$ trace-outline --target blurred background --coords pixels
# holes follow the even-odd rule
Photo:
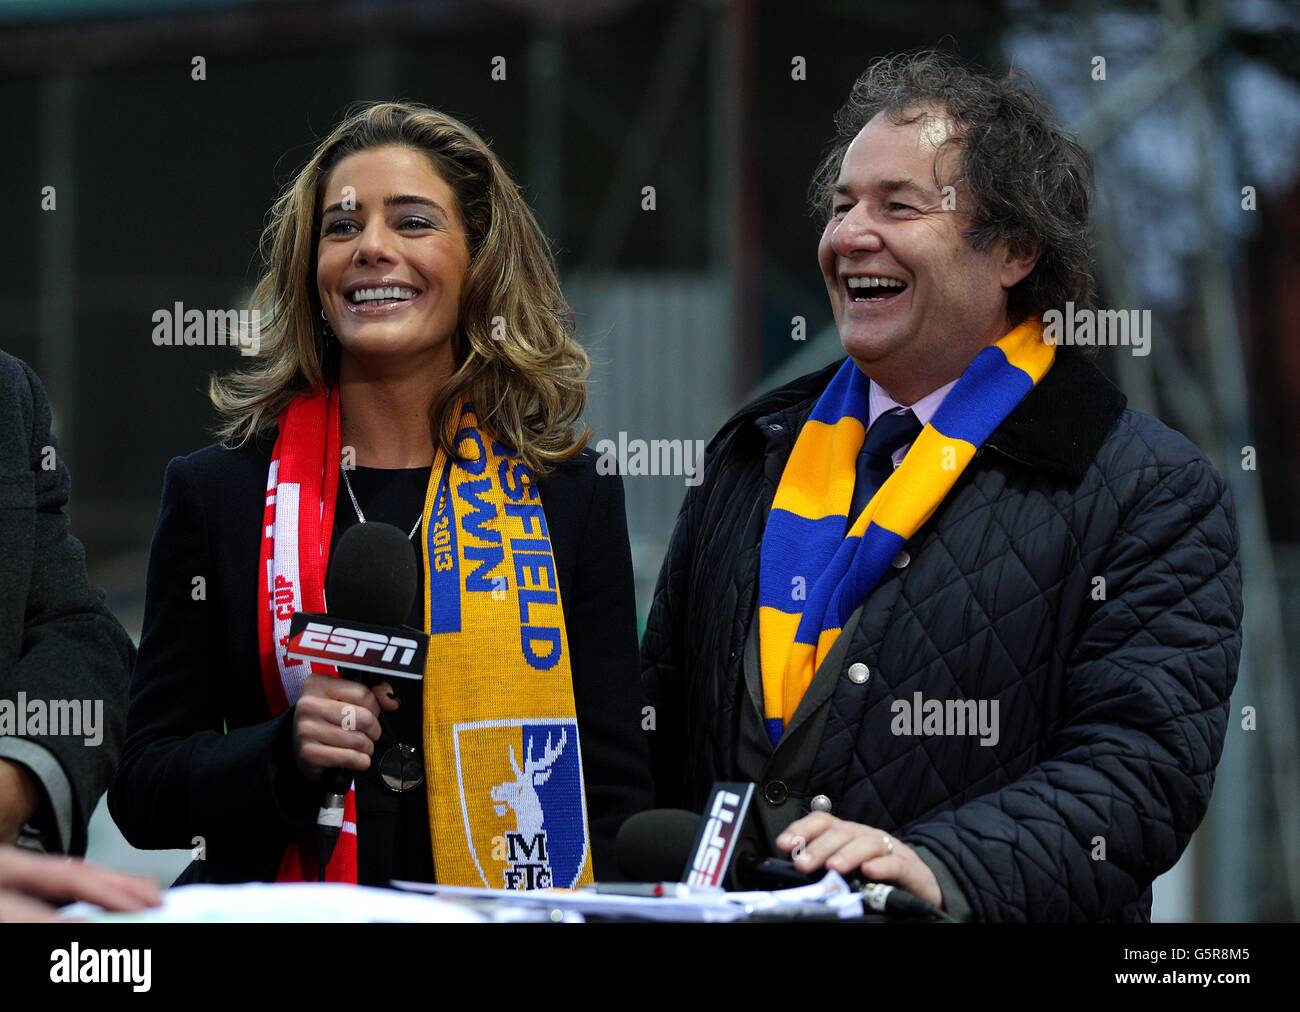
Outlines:
[[[1241,530],[1246,589],[1245,648],[1211,811],[1181,862],[1155,884],[1156,920],[1294,920],[1300,912],[1300,759],[1295,655],[1300,644],[1300,5],[1274,0],[1092,3],[805,0],[797,4],[751,0],[420,0],[0,0],[1,189],[17,239],[0,274],[0,347],[34,366],[52,397],[61,452],[73,473],[72,526],[87,547],[91,576],[134,637],[139,635],[147,555],[166,461],[213,441],[207,376],[244,364],[233,348],[155,347],[152,312],[175,305],[221,310],[244,306],[258,272],[257,241],[273,199],[351,101],[409,97],[475,125],[516,176],[549,237],[594,366],[588,420],[598,437],[705,440],[747,398],[842,356],[815,256],[819,228],[807,212],[807,181],[832,136],[832,117],[871,58],[936,45],[990,68],[1021,67],[1096,159],[1095,258],[1103,306],[1152,310],[1151,354],[1106,348],[1098,361],[1138,408],[1154,413],[1201,445],[1232,485]],[[624,478],[642,621],[685,485],[682,476]],[[91,830],[91,858],[172,880],[189,853],[132,851],[101,806]],[[1254,707],[1257,730],[1242,729],[1242,707]],[[643,187],[655,187],[655,210],[642,210]],[[56,209],[42,209],[43,187],[54,187]]]

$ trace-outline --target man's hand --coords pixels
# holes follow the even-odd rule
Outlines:
[[[929,868],[910,847],[880,829],[836,818],[824,812],[814,812],[790,825],[775,841],[778,848],[793,853],[794,864],[799,871],[809,873],[825,867],[846,876],[858,870],[867,880],[893,884],[941,909],[942,893],[937,880]]]
[[[23,825],[35,814],[41,803],[43,791],[38,781],[25,766],[7,759],[0,759],[0,844],[12,844],[17,840]]]
[[[53,919],[56,911],[46,903],[59,904],[81,900],[111,911],[129,912],[160,905],[161,895],[157,885],[147,878],[113,871],[84,863],[80,859],[31,854],[14,847],[0,845],[0,920]]]

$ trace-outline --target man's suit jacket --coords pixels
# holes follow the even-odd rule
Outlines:
[[[41,817],[57,830],[52,841],[67,853],[84,854],[89,817],[112,778],[124,734],[127,683],[135,651],[129,636],[103,603],[103,594],[88,585],[83,546],[72,534],[64,510],[69,497],[70,475],[56,452],[49,404],[40,381],[27,364],[0,351],[0,699],[18,704],[22,692],[28,712],[34,714],[33,703],[53,715],[52,701],[102,703],[102,741],[89,746],[84,735],[20,734],[0,727],[0,757],[24,764],[39,779],[46,797]]]

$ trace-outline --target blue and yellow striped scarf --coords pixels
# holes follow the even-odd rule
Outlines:
[[[797,439],[779,483],[760,548],[759,637],[765,723],[773,744],[778,742],[846,620],[876,586],[907,540],[931,517],[984,441],[1052,367],[1055,347],[1042,341],[1042,322],[1033,319],[1018,326],[974,358],[910,448],[902,463],[878,490],[846,532],[858,456],[865,439],[864,421],[868,416],[869,379],[847,358],[818,400]]]

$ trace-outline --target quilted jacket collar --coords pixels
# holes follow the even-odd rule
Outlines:
[[[1059,347],[1053,368],[997,428],[984,447],[1024,464],[1081,479],[1127,404],[1126,397],[1077,348]],[[741,410],[719,434],[746,420],[769,431],[769,447],[789,443],[807,418],[818,397],[842,363],[840,359],[818,372],[809,374],[763,396]],[[783,434],[785,438],[771,439],[771,432]]]

